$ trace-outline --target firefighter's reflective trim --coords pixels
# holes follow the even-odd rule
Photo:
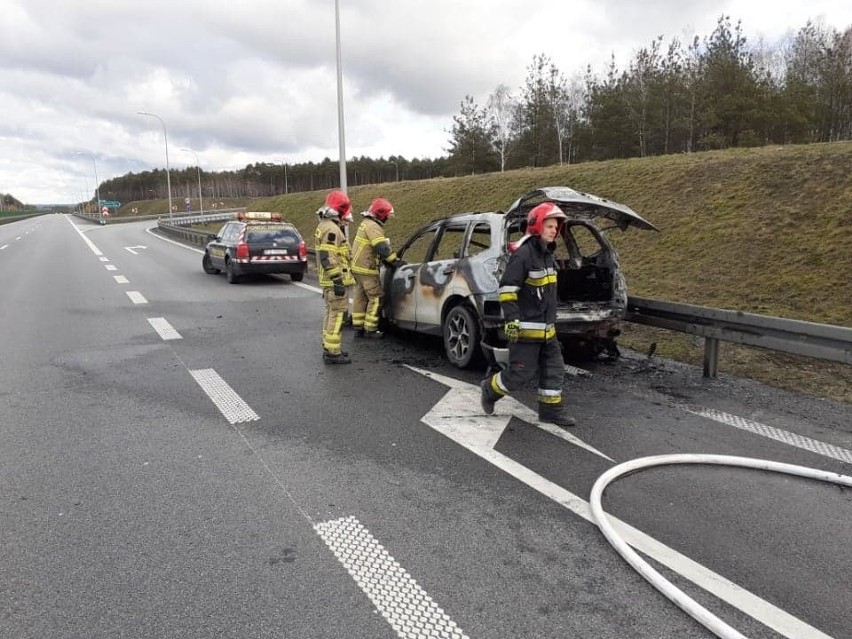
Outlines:
[[[492,391],[500,397],[507,395],[509,391],[505,386],[502,380],[502,373],[497,373],[491,377],[490,383],[490,387]]]
[[[561,404],[562,400],[562,394],[561,390],[544,389],[540,388],[538,390],[538,402],[542,404]]]
[[[331,354],[340,354],[342,347],[342,339],[341,335],[345,312],[338,312],[332,314],[333,322],[331,330],[323,332],[323,348]]]
[[[504,286],[499,288],[498,293],[498,298],[500,302],[517,302],[518,298],[518,293],[520,290],[520,286]]]
[[[556,332],[555,325],[538,322],[530,322],[520,321],[519,339],[534,340],[538,341],[550,339],[556,336]]]
[[[363,324],[365,332],[374,332],[378,331],[379,321],[379,315],[381,302],[381,298],[375,298],[369,301]]]
[[[557,284],[557,274],[555,269],[551,268],[538,270],[529,271],[527,278],[525,280],[525,284],[532,286],[541,287],[551,284]]]
[[[358,329],[362,329],[364,328],[366,313],[364,312],[357,312],[353,311],[351,315],[352,319],[352,327],[357,330]]]

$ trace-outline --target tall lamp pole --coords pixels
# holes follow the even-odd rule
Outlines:
[[[335,0],[336,51],[337,65],[337,84],[338,106],[339,151],[340,175],[340,188],[345,194],[347,191],[347,183],[345,151],[344,117],[343,102],[342,65],[339,10],[339,0]]]
[[[97,197],[96,210],[99,216],[101,212],[100,206],[101,200],[99,190],[99,181],[97,172],[97,168],[95,156],[93,152],[87,150],[85,151],[78,151],[76,155],[88,155],[91,157],[93,165],[96,188],[96,199]]]
[[[170,183],[170,173],[168,149],[168,144],[166,124],[161,117],[155,114],[147,112],[137,112],[137,114],[153,117],[160,121],[163,129],[164,139],[167,174],[167,185],[169,205],[169,219],[172,220],[173,209],[172,202],[172,195]]]
[[[184,148],[181,150],[193,153],[195,155],[197,166],[198,183],[199,197],[200,213],[202,216],[204,212],[203,209],[202,188],[201,184],[200,161],[197,152],[192,149],[188,148]]]

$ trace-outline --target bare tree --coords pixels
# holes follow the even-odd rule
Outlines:
[[[499,155],[501,173],[505,170],[506,160],[508,153],[508,147],[511,140],[516,113],[518,106],[516,99],[506,85],[500,83],[489,97],[486,106],[486,110],[489,126],[489,132],[491,144]]]

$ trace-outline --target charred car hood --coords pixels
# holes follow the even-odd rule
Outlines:
[[[644,219],[629,207],[597,196],[580,192],[567,187],[555,186],[539,188],[526,193],[518,198],[509,208],[506,212],[507,218],[517,217],[525,219],[532,208],[544,202],[554,202],[570,217],[579,217],[589,219],[604,217],[612,221],[623,231],[632,226],[642,229],[659,231],[654,225]]]

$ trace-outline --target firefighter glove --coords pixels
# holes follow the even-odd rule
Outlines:
[[[343,279],[339,277],[332,280],[333,286],[333,291],[335,296],[340,297],[344,296],[346,292],[346,289],[343,283]]]
[[[520,320],[511,320],[513,321],[506,322],[504,326],[504,332],[505,336],[508,341],[513,343],[517,342],[519,337],[520,331]]]

